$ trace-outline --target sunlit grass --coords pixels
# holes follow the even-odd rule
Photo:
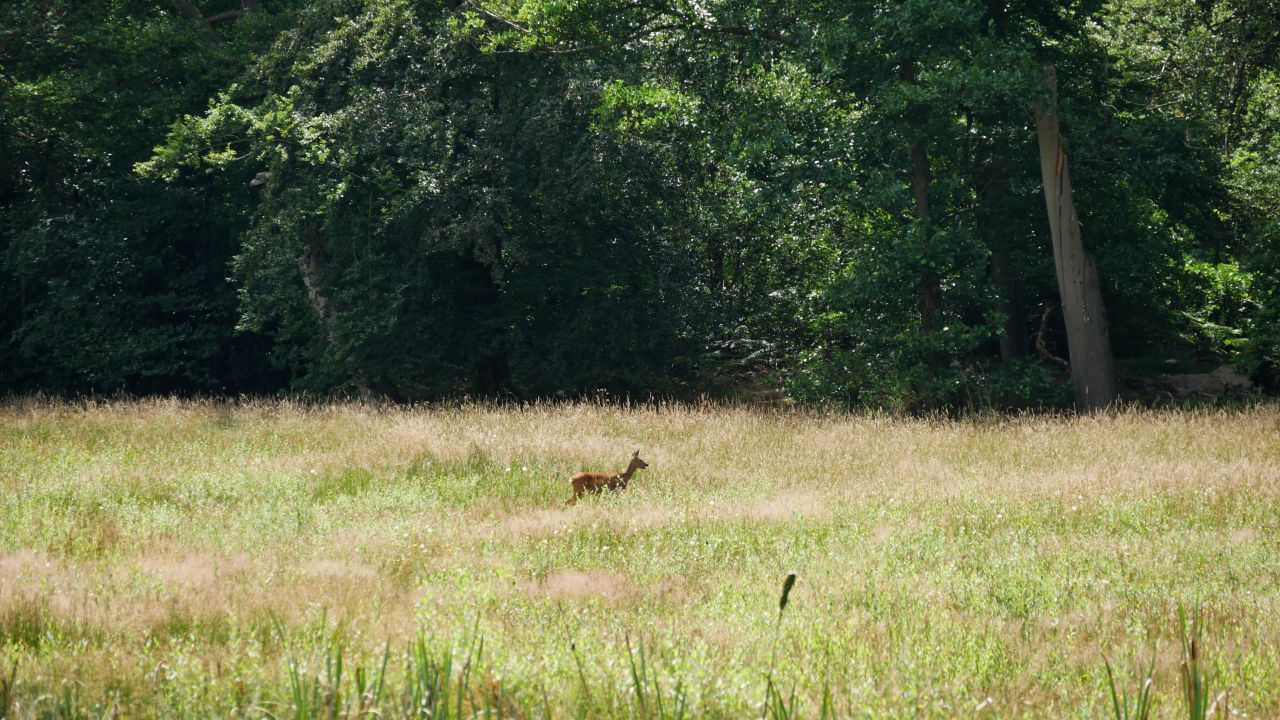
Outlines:
[[[762,711],[885,717],[1104,717],[1114,708],[1104,654],[1120,682],[1152,671],[1152,718],[1184,717],[1179,609],[1203,605],[1203,640],[1196,670],[1215,694],[1228,689],[1232,711],[1263,718],[1280,715],[1280,416],[1274,405],[1239,411],[1133,412],[1082,418],[1036,416],[949,421],[668,406],[624,410],[594,405],[379,410],[356,405],[156,401],[79,405],[18,401],[0,409],[0,700],[14,717],[123,713],[129,716],[353,716],[377,706],[385,717],[436,708],[438,714],[597,717],[758,716]],[[565,506],[572,472],[620,470],[637,447],[648,464],[625,492]],[[799,574],[782,623],[778,622],[778,588],[789,571]]]

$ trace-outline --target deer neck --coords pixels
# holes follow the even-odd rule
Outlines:
[[[638,467],[633,463],[628,465],[627,469],[619,474],[620,479],[622,480],[624,484],[628,482]]]

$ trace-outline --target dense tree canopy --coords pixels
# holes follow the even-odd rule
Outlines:
[[[598,392],[693,394],[773,385],[804,401],[912,409],[1069,404],[1068,350],[1037,149],[1036,117],[1049,101],[1044,68],[1056,69],[1056,104],[1085,248],[1095,261],[1122,386],[1148,374],[1233,364],[1267,384],[1280,379],[1280,8],[1275,0],[1095,0],[1055,5],[1009,0],[765,3],[736,0],[299,0],[76,3],[48,0],[0,9],[0,386],[12,392],[351,392],[413,401],[459,394],[537,396]]]

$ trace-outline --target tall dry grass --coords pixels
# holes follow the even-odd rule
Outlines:
[[[1034,416],[948,420],[667,405],[623,409],[593,404],[379,408],[258,401],[231,404],[160,399],[134,402],[12,402],[0,411],[0,671],[18,667],[1,696],[14,717],[123,711],[136,717],[359,712],[377,674],[385,712],[411,712],[448,659],[451,683],[471,672],[457,711],[564,716],[652,716],[657,703],[700,717],[759,714],[774,641],[778,649],[770,683],[797,713],[902,717],[1099,717],[1112,706],[1104,654],[1120,672],[1144,670],[1154,656],[1152,717],[1186,717],[1180,702],[1179,608],[1203,604],[1207,650],[1198,668],[1215,688],[1231,688],[1232,707],[1253,717],[1280,716],[1280,413],[1274,405],[1234,411],[1126,411],[1090,417]],[[581,470],[620,470],[636,447],[649,464],[626,492],[565,507],[568,475]],[[778,581],[793,570],[799,578],[775,638]],[[482,640],[483,654],[467,664],[467,649]],[[334,686],[335,657],[347,668]]]

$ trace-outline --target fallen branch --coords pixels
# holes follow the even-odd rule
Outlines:
[[[1037,352],[1042,358],[1060,365],[1070,373],[1070,367],[1068,361],[1051,353],[1048,349],[1044,341],[1044,336],[1047,331],[1048,321],[1052,310],[1052,306],[1047,306],[1042,315],[1039,329],[1035,334],[1035,348]]]

